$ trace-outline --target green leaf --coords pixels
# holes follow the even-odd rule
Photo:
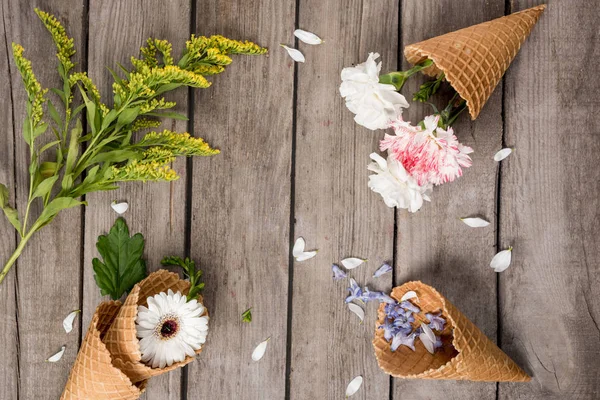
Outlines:
[[[7,218],[20,235],[22,235],[22,230],[17,210],[16,210],[8,205],[9,195],[8,188],[4,185],[0,183],[0,207],[4,212]]]
[[[54,176],[49,177],[40,182],[40,183],[35,189],[33,193],[32,198],[42,197],[51,192],[52,188],[59,177],[58,175],[54,175]]]
[[[133,286],[146,277],[146,267],[145,262],[142,258],[144,247],[144,238],[139,232],[132,237],[129,236],[129,230],[125,221],[123,218],[118,218],[108,234],[99,236],[96,246],[102,258],[102,261],[97,258],[92,259],[93,268],[95,273],[94,277],[97,285],[100,289],[102,295],[110,295],[112,299],[117,300],[126,292],[130,291]]]
[[[24,125],[23,123],[22,131],[23,137],[26,143],[31,147],[32,145],[33,137],[31,129],[31,125],[29,122],[29,120],[25,120]]]
[[[140,108],[137,107],[133,108],[128,108],[122,111],[119,116],[117,122],[117,126],[114,131],[117,131],[122,127],[129,124],[135,120],[139,114],[139,109]]]
[[[142,155],[141,153],[136,151],[130,150],[113,150],[111,151],[103,152],[98,154],[89,161],[90,165],[101,162],[106,162],[117,163],[125,161],[137,159],[141,159]]]
[[[59,212],[63,210],[81,205],[86,205],[86,202],[79,201],[73,198],[69,197],[57,197],[50,202],[44,209],[35,224],[41,224],[41,227],[53,219]]]
[[[67,173],[69,174],[65,174],[62,181],[61,186],[64,191],[68,191],[73,185],[74,180],[73,178],[73,174],[71,173]]]
[[[85,92],[80,86],[80,90],[87,112],[87,122],[91,129],[93,136],[98,132],[100,126],[99,124],[97,108],[94,102],[90,100],[85,93]]]
[[[55,107],[51,101],[49,100],[47,104],[48,104],[48,110],[51,117],[56,124],[57,126],[61,127],[63,123]]]
[[[79,151],[79,144],[78,140],[81,135],[82,131],[82,126],[80,121],[78,120],[76,124],[76,127],[71,130],[71,134],[68,152],[66,162],[66,173],[70,173],[74,167]]]
[[[182,86],[184,84],[178,83],[166,83],[168,84],[161,85],[155,92],[154,96],[157,96],[168,91],[171,91],[178,88]]]
[[[180,113],[174,112],[159,112],[161,113],[149,112],[151,113],[146,113],[143,115],[147,116],[151,116],[165,118],[169,118],[179,120],[183,120],[187,121],[188,119],[186,115]]]
[[[61,143],[63,141],[59,140],[58,140],[48,143],[41,148],[39,152],[40,155],[49,149],[56,145]]]
[[[9,196],[8,188],[3,184],[0,183],[0,208],[3,208],[8,204]]]
[[[252,315],[251,311],[252,307],[250,307],[250,308],[243,312],[241,316],[242,316],[242,322],[250,323],[252,320]]]
[[[107,128],[110,124],[111,123],[116,119],[118,114],[116,110],[115,109],[111,109],[105,117],[104,117],[101,128],[103,130]]]
[[[40,136],[45,133],[48,127],[48,124],[44,122],[43,122],[36,126],[34,130],[33,137],[34,139]]]
[[[187,295],[187,300],[189,301],[196,298],[204,287],[204,283],[199,282],[202,275],[202,271],[198,269],[196,271],[195,262],[187,257],[183,259],[177,256],[164,257],[161,263],[164,266],[177,266],[182,268],[184,272],[184,276],[189,279],[190,283],[190,287],[189,291]]]
[[[43,178],[47,178],[55,174],[56,172],[57,163],[53,162],[43,162],[40,166],[39,171],[41,175]]]
[[[75,119],[78,114],[85,108],[85,104],[82,104],[80,105],[74,109],[71,116],[71,120]]]
[[[66,103],[65,98],[64,92],[60,90],[55,88],[51,88],[50,90],[58,96],[64,102],[62,103]]]

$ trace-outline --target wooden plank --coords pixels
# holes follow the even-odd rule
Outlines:
[[[0,373],[0,398],[9,399],[18,398],[18,330],[16,310],[15,285],[16,268],[12,269],[0,286],[0,318],[7,323],[0,333],[0,358],[5,366]],[[6,94],[0,105],[0,124],[4,127],[0,144],[0,182],[8,188],[10,195],[10,204],[14,207],[15,193],[14,164],[14,147],[15,133],[13,123],[12,85],[10,73],[4,73],[0,78],[0,91]],[[13,252],[16,246],[16,239],[17,235],[12,227],[0,210],[0,232],[2,232],[2,240],[0,240],[0,263],[3,265]],[[0,61],[0,70],[5,71],[11,71],[15,69],[12,59],[12,50],[6,34],[5,9],[6,4],[2,3],[2,28],[0,32],[0,42],[4,44]],[[21,85],[17,90],[23,90]]]
[[[432,202],[424,205],[420,212],[411,215],[403,211],[398,214],[397,284],[412,280],[420,280],[437,288],[480,328],[494,342],[497,335],[496,290],[496,275],[489,267],[489,262],[495,253],[495,226],[497,165],[493,160],[493,155],[501,146],[502,129],[501,102],[502,87],[498,86],[476,121],[472,123],[467,114],[461,116],[454,126],[455,132],[460,141],[474,149],[473,164],[457,181],[435,188],[432,197]],[[484,7],[480,1],[472,0],[460,2],[428,0],[424,1],[404,1],[402,11],[402,43],[405,45],[501,16],[504,10],[504,1],[488,1]],[[495,383],[405,380],[394,379],[394,398],[400,398],[421,399],[441,398],[450,399],[495,399]],[[406,119],[415,123],[432,112],[430,107],[413,104],[406,114]],[[473,229],[461,222],[458,218],[477,215],[484,217],[493,224],[485,228]],[[405,94],[407,98],[412,96],[424,78],[409,81]],[[447,96],[440,100],[438,105],[445,106],[449,100]]]
[[[595,117],[600,104],[595,94],[600,88],[596,70],[589,62],[599,58],[597,15],[597,3],[581,1],[551,2],[511,67],[506,78],[506,144],[517,149],[502,165],[500,247],[514,246],[513,265],[500,276],[500,302],[503,349],[534,376],[530,384],[499,384],[499,398],[556,399],[597,399],[600,392],[600,302],[600,267],[599,214],[600,170],[598,163],[600,122]],[[537,4],[531,1],[514,1],[514,12]]]
[[[389,395],[389,377],[378,369],[371,344],[376,318],[376,303],[366,306],[366,318],[363,324],[348,309],[344,302],[348,280],[333,282],[330,265],[348,256],[368,258],[370,262],[348,273],[362,286],[368,285],[371,290],[391,290],[392,274],[373,280],[372,274],[384,261],[391,262],[393,257],[394,211],[386,207],[380,196],[370,191],[367,185],[369,154],[377,150],[382,131],[373,132],[357,125],[339,94],[340,73],[343,68],[365,61],[369,52],[380,52],[384,70],[397,70],[398,1],[347,1],[341,9],[337,2],[323,2],[316,0],[302,0],[300,4],[299,27],[318,33],[326,42],[318,47],[300,45],[307,57],[307,62],[298,68],[297,134],[295,188],[295,237],[305,237],[308,247],[320,249],[318,255],[309,261],[294,263],[291,365],[290,390],[292,399],[343,398],[348,383],[357,375],[363,375],[365,383],[353,399],[384,399]]]
[[[36,398],[42,394],[48,398],[59,398],[78,350],[79,330],[77,323],[70,334],[65,334],[62,324],[63,318],[72,310],[80,308],[81,262],[81,209],[74,209],[63,212],[31,240],[16,265],[17,279],[19,363],[12,366],[19,371],[19,398]],[[56,70],[57,60],[55,56],[56,50],[49,34],[34,12],[35,6],[56,16],[66,28],[69,35],[75,39],[76,62],[82,63],[84,44],[83,26],[85,19],[83,1],[46,1],[24,2],[11,0],[3,2],[3,15],[8,42],[19,42],[25,49],[25,56],[32,61],[34,71],[43,87],[63,87]],[[29,150],[20,133],[25,114],[26,95],[18,71],[12,67],[11,72],[14,113],[14,125],[17,138],[15,145],[16,165],[17,202],[22,206],[27,202],[29,182],[28,178]],[[64,344],[67,348],[64,356],[60,363],[46,363],[45,359],[59,350]],[[37,217],[40,208],[33,207],[33,215]]]
[[[173,167],[183,176],[180,180],[170,183],[147,183],[133,182],[122,184],[120,189],[112,192],[96,193],[88,196],[89,205],[85,215],[85,247],[84,314],[87,321],[92,317],[93,311],[102,299],[94,280],[91,259],[98,256],[96,246],[97,237],[109,230],[117,217],[109,205],[114,200],[126,200],[129,204],[129,210],[124,216],[132,233],[141,232],[146,239],[145,256],[149,273],[161,268],[160,261],[166,255],[183,255],[185,240],[186,185],[185,160],[178,160]],[[118,0],[102,1],[92,0],[90,6],[89,72],[106,100],[112,97],[112,78],[105,66],[118,70],[117,62],[130,67],[130,56],[139,56],[139,49],[149,37],[166,39],[173,43],[173,54],[178,57],[189,37],[190,3],[186,0],[172,2],[140,0],[123,2]],[[149,383],[144,399],[180,399],[181,369],[152,379]],[[174,93],[167,95],[167,99],[179,103],[174,110],[187,115],[188,109],[187,90],[182,88]],[[165,120],[158,130],[167,129],[185,133],[187,126],[186,121]]]
[[[282,399],[285,391],[286,333],[288,283],[288,261],[290,202],[290,174],[292,137],[293,66],[287,55],[278,45],[283,41],[291,41],[294,24],[294,1],[233,0],[224,2],[197,2],[197,32],[202,35],[221,34],[231,38],[251,40],[270,48],[270,55],[257,57],[236,56],[225,72],[209,79],[214,83],[209,89],[196,91],[194,132],[223,151],[220,155],[207,159],[194,159],[191,234],[191,254],[205,272],[205,301],[213,318],[206,348],[197,361],[190,365],[188,399]],[[272,337],[266,354],[260,362],[253,362],[250,357],[254,347],[268,337]],[[241,323],[241,312],[253,306],[253,322],[248,324]]]

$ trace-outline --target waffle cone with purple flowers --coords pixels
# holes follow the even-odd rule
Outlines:
[[[185,295],[188,293],[190,285],[188,281],[181,280],[177,274],[164,270],[160,270],[151,274],[145,279],[134,286],[107,332],[104,341],[113,358],[113,364],[122,371],[135,383],[140,382],[183,366],[193,361],[194,357],[187,356],[183,361],[175,363],[165,368],[152,368],[141,361],[142,356],[140,350],[139,341],[136,335],[135,321],[137,316],[139,305],[147,306],[147,298],[162,292],[166,292],[170,289],[176,292],[180,292]],[[202,303],[202,297],[198,295],[198,301]],[[196,351],[196,355],[200,353],[202,348]],[[207,315],[206,309],[203,315]]]
[[[110,353],[102,341],[103,337],[120,309],[121,303],[117,301],[103,302],[97,308],[71,371],[65,388],[61,396],[61,400],[132,400],[137,399],[145,389],[146,381],[141,381],[134,385],[125,373],[113,365]]]
[[[431,59],[435,64],[422,72],[430,76],[438,76],[441,72],[445,73],[445,78],[466,102],[472,119],[476,119],[484,105],[497,85],[545,9],[545,5],[541,5],[490,21],[452,32],[417,43],[405,46],[404,53],[408,61],[413,64],[419,63],[426,59]]]
[[[441,334],[442,346],[432,354],[428,352],[420,340],[415,340],[415,351],[405,346],[400,346],[395,352],[391,352],[390,343],[384,339],[384,330],[379,328],[385,317],[385,304],[381,304],[378,310],[378,318],[373,344],[379,365],[385,372],[395,377],[404,378],[485,381],[529,381],[531,378],[491,341],[463,314],[444,297],[433,288],[418,281],[412,281],[393,289],[391,297],[398,301],[409,291],[415,291],[418,297],[416,304],[421,310],[417,318],[423,320],[426,313],[435,313],[441,311],[446,324]]]

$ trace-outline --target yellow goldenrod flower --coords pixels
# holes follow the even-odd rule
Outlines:
[[[101,97],[99,92],[97,88],[91,79],[87,76],[86,72],[77,72],[79,73],[74,73],[69,76],[69,82],[70,86],[74,86],[77,82],[81,82],[85,89],[95,102],[100,105],[103,115],[106,115],[109,111],[107,106],[101,102]]]
[[[12,46],[13,50],[13,54],[17,68],[21,75],[29,100],[32,104],[32,108],[30,116],[34,125],[36,125],[40,122],[43,115],[43,110],[42,106],[45,101],[45,95],[48,89],[43,89],[34,74],[32,69],[31,62],[23,56],[24,48],[20,45],[13,43]]]
[[[163,163],[152,161],[138,160],[134,160],[122,167],[113,166],[112,171],[113,175],[111,180],[115,182],[134,181],[173,181],[179,179],[178,173]]]
[[[145,118],[137,118],[133,123],[131,127],[131,132],[136,132],[145,129],[153,128],[157,127],[161,125],[161,121],[160,120],[156,120]]]
[[[74,44],[74,40],[68,37],[64,28],[55,17],[45,12],[35,8],[36,13],[47,29],[50,33],[57,48],[57,57],[63,66],[65,75],[74,65],[70,58],[75,54]]]
[[[167,130],[162,131],[164,132],[151,132],[145,135],[141,141],[135,144],[136,147],[145,147],[154,146],[171,151],[176,156],[212,156],[220,153],[219,149],[213,149],[201,138],[192,137],[189,133],[178,133]]]

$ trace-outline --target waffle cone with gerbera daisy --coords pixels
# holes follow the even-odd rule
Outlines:
[[[540,5],[506,16],[439,36],[417,43],[406,46],[403,53],[411,64],[417,64],[426,59],[432,60],[434,65],[422,71],[429,76],[437,76],[443,72],[446,79],[461,97],[466,100],[472,120],[476,119],[484,105],[497,85],[545,9],[546,5]]]
[[[127,375],[133,383],[141,382],[151,377],[156,376],[183,366],[193,361],[194,357],[188,355],[182,360],[163,367],[153,367],[142,361],[142,353],[140,347],[140,341],[136,327],[136,319],[138,315],[138,306],[148,307],[148,299],[160,293],[165,293],[169,291],[178,292],[186,296],[190,286],[189,282],[179,278],[178,274],[164,270],[160,270],[151,274],[145,279],[134,286],[107,332],[104,341],[113,358],[113,364]],[[156,333],[166,339],[173,329],[177,329],[177,323],[173,322],[174,326],[169,325],[169,321],[165,321],[162,331]],[[202,348],[195,350],[196,355],[200,353]],[[202,297],[198,295],[198,301],[202,303]],[[204,307],[203,316],[208,314]]]
[[[138,399],[145,389],[146,381],[141,381],[134,385],[126,374],[118,368],[114,366],[111,360],[111,355],[102,341],[105,334],[121,307],[121,303],[117,301],[109,301],[101,304],[97,308],[82,344],[60,400],[131,400]]]
[[[410,300],[422,310],[415,315],[416,323],[427,322],[426,313],[440,313],[446,322],[443,330],[440,334],[441,346],[431,354],[419,339],[414,342],[414,351],[406,346],[399,346],[395,351],[391,350],[390,342],[384,338],[384,330],[380,328],[385,318],[385,304],[381,304],[378,311],[378,319],[373,344],[379,365],[385,372],[395,377],[404,378],[485,381],[529,381],[531,378],[491,341],[463,314],[444,297],[433,288],[418,281],[413,281],[393,289],[391,297],[399,302],[408,291],[415,291],[417,298]]]

